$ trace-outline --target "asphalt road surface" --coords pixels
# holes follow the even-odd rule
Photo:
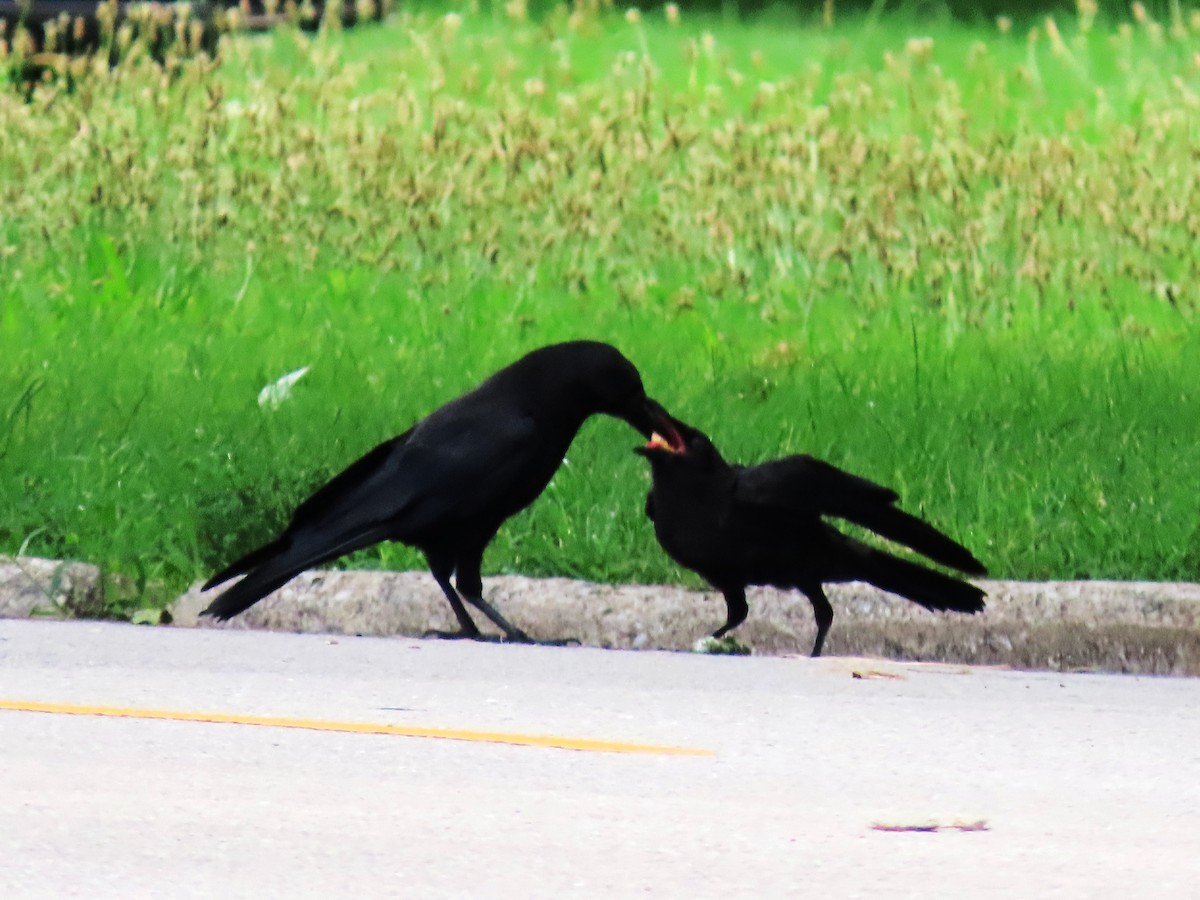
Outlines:
[[[111,625],[0,620],[0,897],[548,897],[569,896],[1082,897],[1196,897],[1200,883],[1200,680],[1026,673],[852,659],[741,658]]]

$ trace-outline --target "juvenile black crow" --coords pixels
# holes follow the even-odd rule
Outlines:
[[[647,437],[657,428],[670,426],[662,407],[646,396],[638,369],[613,346],[593,341],[576,341],[539,348],[496,373],[472,391],[439,408],[403,434],[376,446],[300,504],[282,535],[215,574],[203,587],[208,590],[238,575],[246,576],[214,600],[203,613],[224,620],[241,612],[306,569],[385,540],[399,541],[422,550],[462,629],[453,635],[478,639],[481,634],[463,604],[464,599],[491,619],[510,641],[530,642],[529,635],[511,624],[482,597],[481,560],[485,549],[505,520],[533,502],[550,481],[578,430],[591,415],[602,413],[622,419]]]
[[[841,533],[823,520],[826,515],[852,522],[924,555],[938,563],[974,575],[986,575],[986,568],[965,548],[925,522],[897,508],[897,493],[810,456],[797,455],[749,467],[727,464],[705,433],[675,419],[668,428],[654,434],[648,444],[635,450],[650,461],[653,485],[647,498],[646,515],[653,521],[657,538],[670,558],[699,574],[725,595],[728,621],[712,635],[719,638],[743,622],[748,612],[744,588],[751,584],[801,590],[812,603],[818,630],[812,656],[820,655],[834,612],[822,588],[823,583],[863,581],[932,609],[974,613],[983,609],[985,593],[971,584],[888,553]]]

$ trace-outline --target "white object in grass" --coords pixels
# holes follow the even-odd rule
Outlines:
[[[260,407],[273,409],[277,408],[290,397],[293,386],[311,369],[308,365],[286,374],[263,387],[258,396],[258,403]]]

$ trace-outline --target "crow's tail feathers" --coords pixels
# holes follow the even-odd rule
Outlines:
[[[935,562],[977,576],[987,575],[987,569],[967,548],[950,538],[928,523],[894,506],[875,506],[852,519],[880,535],[926,556]]]
[[[986,593],[974,585],[918,564],[870,547],[861,561],[864,567],[857,577],[879,588],[901,596],[931,610],[944,610],[968,613],[975,613],[984,610]]]
[[[303,563],[298,564],[286,562],[285,557],[265,563],[218,596],[201,614],[211,616],[223,622],[244,611],[265,596],[280,587],[309,566]]]
[[[201,613],[223,621],[240,613],[305,570],[387,539],[389,530],[383,526],[374,526],[333,542],[323,541],[317,543],[310,539],[284,537],[252,552],[212,577],[202,588],[206,590],[240,574],[247,573],[246,577],[222,593]]]
[[[246,573],[284,552],[287,548],[287,541],[280,539],[263,546],[247,554],[214,575],[202,586],[201,591],[207,591],[235,577]]]

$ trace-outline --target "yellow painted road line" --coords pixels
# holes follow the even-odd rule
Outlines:
[[[74,705],[0,699],[0,710],[54,714],[245,725],[347,733],[373,734],[492,743],[593,752],[664,755],[710,756],[715,755],[711,750],[557,736],[435,728],[427,728],[379,723],[362,723],[234,714]]]

